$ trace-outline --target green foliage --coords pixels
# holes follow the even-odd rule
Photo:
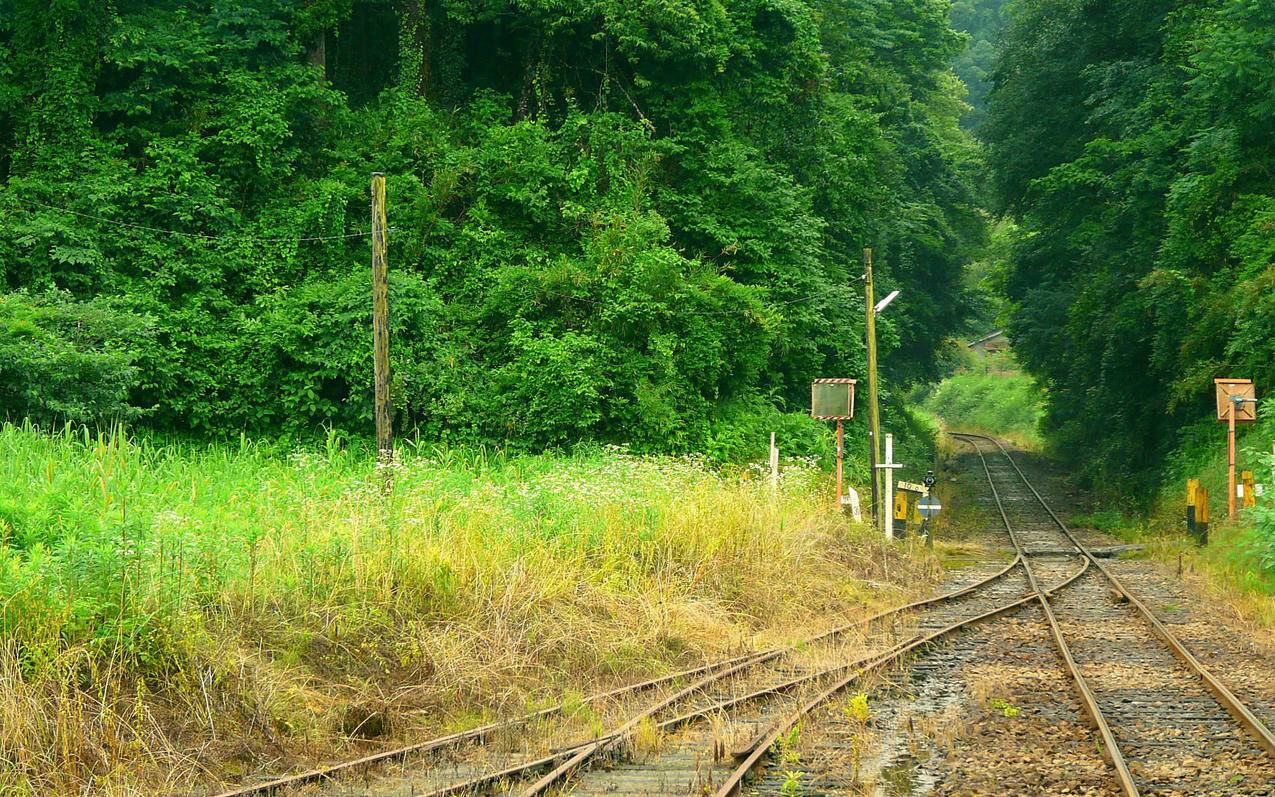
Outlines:
[[[962,118],[962,123],[967,129],[977,130],[986,118],[987,95],[991,87],[998,51],[1000,37],[1008,21],[1006,12],[1010,0],[953,0],[951,14],[953,27],[969,35],[967,47],[954,63],[954,70],[969,90],[969,109]]]
[[[801,411],[813,376],[862,376],[861,313],[854,289],[863,245],[876,246],[881,288],[906,292],[881,325],[883,368],[898,383],[924,381],[942,370],[943,339],[960,328],[968,311],[961,267],[981,240],[983,223],[970,193],[977,153],[959,127],[962,90],[948,71],[961,46],[940,0],[848,0],[641,2],[289,3],[278,0],[135,0],[102,7],[0,0],[0,272],[11,289],[116,297],[153,322],[154,335],[140,339],[129,399],[156,429],[232,437],[240,431],[313,437],[321,427],[366,435],[370,424],[371,372],[366,276],[367,179],[374,169],[388,173],[395,407],[400,425],[431,439],[545,448],[586,440],[624,442],[645,451],[727,450],[720,428],[729,407],[769,403],[779,414]]]
[[[829,466],[834,460],[834,449],[832,424],[813,420],[807,412],[782,413],[769,402],[756,400],[745,404],[725,406],[719,415],[710,421],[705,452],[712,460],[723,463],[765,462],[768,456],[770,432],[774,432],[783,458],[813,458]]]
[[[947,427],[955,430],[978,431],[1013,440],[1022,444],[1035,445],[1039,443],[1038,426],[1041,415],[1042,396],[1031,377],[1018,372],[998,373],[965,372],[957,374],[941,382],[925,400],[923,406],[942,418]]]
[[[1270,233],[1275,208],[1275,141],[1268,135],[1275,113],[1270,91],[1275,75],[1269,54],[1275,42],[1275,10],[1246,0],[1169,5],[1143,0],[1064,2],[1021,0],[1014,3],[985,130],[1002,205],[1020,215],[1020,227],[1004,286],[1009,299],[1009,331],[1022,362],[1047,391],[1046,433],[1088,478],[1150,497],[1158,485],[1158,468],[1178,443],[1178,430],[1212,410],[1214,376],[1246,376],[1265,386],[1275,382],[1271,328],[1275,259]]]
[[[137,417],[138,409],[128,403],[130,393],[141,380],[137,357],[154,343],[148,321],[129,312],[117,302],[102,298],[78,303],[60,291],[40,295],[0,294],[0,406],[16,418],[29,418],[43,424],[55,425],[63,422],[96,423]]]

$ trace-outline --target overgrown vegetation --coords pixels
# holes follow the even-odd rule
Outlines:
[[[912,397],[924,411],[936,415],[947,429],[983,433],[1009,440],[1024,448],[1038,448],[1041,444],[1039,429],[1044,397],[1033,379],[1020,370],[1010,351],[994,351],[982,355],[967,351],[963,354],[959,370],[935,386],[918,390]]]
[[[1006,288],[1011,305],[1009,330],[1022,364],[1044,385],[1047,405],[1044,429],[1057,448],[1088,479],[1149,500],[1159,489],[1162,463],[1179,442],[1179,430],[1212,410],[1214,376],[1249,376],[1264,390],[1275,384],[1271,326],[1275,278],[1275,139],[1269,134],[1275,119],[1275,5],[1247,0],[1170,4],[1151,0],[1022,0],[1013,4],[983,133],[990,143],[989,158],[1001,207],[1021,222]]]
[[[289,453],[259,444],[177,445],[71,431],[50,435],[10,424],[0,428],[0,718],[0,791],[6,794],[188,792],[197,780],[237,775],[237,761],[287,761],[324,754],[359,737],[406,737],[521,709],[527,701],[629,680],[738,646],[778,641],[858,606],[900,599],[882,583],[919,577],[905,560],[882,565],[884,551],[833,511],[824,471],[790,461],[777,496],[758,474],[717,475],[696,459],[643,457],[599,449],[558,456],[517,456],[420,444],[403,450],[392,496],[383,498],[372,455],[349,450],[335,431],[322,449]]]
[[[718,445],[724,415],[801,411],[813,376],[863,376],[861,313],[851,285],[865,244],[876,247],[882,289],[903,288],[908,298],[882,319],[883,362],[896,385],[936,375],[944,341],[966,314],[960,269],[983,232],[970,191],[977,153],[958,125],[964,90],[949,69],[963,45],[941,0],[649,1],[636,3],[474,2],[132,0],[107,6],[0,0],[0,264],[7,289],[66,292],[76,302],[104,296],[154,331],[129,343],[128,401],[152,428],[226,438],[240,433],[312,437],[321,426],[366,435],[372,414],[366,231],[369,173],[388,172],[396,406],[399,424],[433,440],[541,449],[586,440],[620,442],[642,451],[702,451]],[[55,396],[41,403],[2,407],[16,417],[97,422],[114,408]]]
[[[1041,395],[1032,378],[1018,371],[981,373],[965,372],[956,374],[937,385],[925,400],[925,407],[943,420],[945,426],[953,430],[979,432],[1005,439],[1025,447],[1037,447],[1040,443],[1038,428],[1041,412]]]

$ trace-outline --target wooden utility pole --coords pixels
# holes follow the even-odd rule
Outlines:
[[[383,470],[383,485],[386,491],[392,488],[392,466],[394,458],[392,419],[390,353],[387,246],[386,199],[386,183],[384,174],[378,172],[372,174],[371,185],[372,236],[372,276],[375,404],[374,409],[378,455],[378,468]]]
[[[877,357],[875,327],[875,303],[872,266],[872,248],[864,248],[866,322],[865,330],[867,353],[867,370],[869,413],[869,446],[872,506],[871,516],[874,523],[881,517],[887,517],[889,512],[879,510],[878,464],[880,460],[880,444],[879,440],[880,424],[878,401],[877,374]]]

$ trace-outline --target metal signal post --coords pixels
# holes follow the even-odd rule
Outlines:
[[[818,420],[832,420],[836,422],[836,485],[838,506],[842,505],[844,494],[843,467],[844,449],[844,430],[843,421],[853,419],[854,399],[856,380],[845,378],[821,378],[813,381],[811,385],[811,417]]]
[[[1237,423],[1257,421],[1255,387],[1250,379],[1224,378],[1215,378],[1218,420],[1227,422],[1228,432],[1228,520],[1235,521],[1237,516],[1236,441]]]

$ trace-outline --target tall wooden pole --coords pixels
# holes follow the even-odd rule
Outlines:
[[[865,329],[867,352],[867,370],[869,413],[869,447],[872,503],[871,517],[875,523],[879,517],[888,517],[889,507],[883,512],[879,511],[878,465],[880,461],[880,423],[878,401],[877,374],[877,356],[875,326],[875,304],[872,265],[872,249],[864,248],[866,320]]]
[[[386,197],[386,183],[384,173],[372,174],[371,185],[372,234],[372,276],[375,404],[374,409],[378,455],[378,467],[383,470],[384,488],[388,491],[392,486],[392,465],[394,457],[392,423],[389,308],[388,291]]]
[[[1236,495],[1236,416],[1238,403],[1232,399],[1229,403],[1228,422],[1228,519],[1233,522],[1237,518]]]

